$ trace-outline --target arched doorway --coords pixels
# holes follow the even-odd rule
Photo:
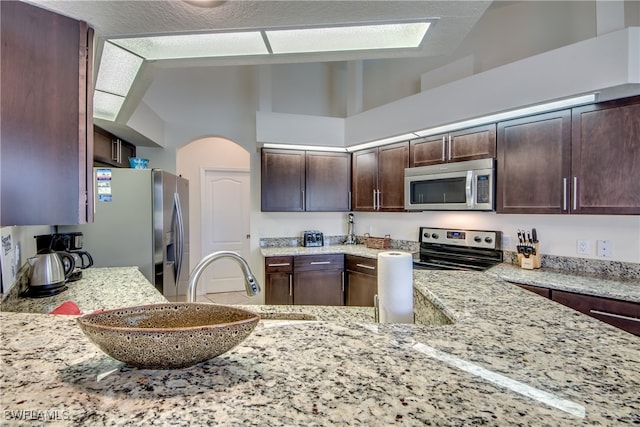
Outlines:
[[[250,155],[244,148],[230,140],[218,137],[206,137],[194,141],[177,150],[177,172],[190,181],[190,246],[190,272],[201,258],[209,253],[220,250],[231,250],[239,253],[244,257],[249,257],[250,201]],[[244,291],[243,277],[237,265],[232,260],[220,259],[203,273],[198,286],[198,294],[237,291]]]

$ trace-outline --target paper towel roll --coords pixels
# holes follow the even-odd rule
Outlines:
[[[414,323],[413,308],[413,257],[410,253],[394,251],[382,252],[378,254],[378,298],[379,320],[382,323]]]

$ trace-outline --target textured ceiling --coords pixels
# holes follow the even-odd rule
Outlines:
[[[173,80],[162,85],[161,90],[155,84],[155,99],[162,100],[155,103],[148,101],[148,105],[153,111],[162,112],[169,109],[171,113],[161,114],[165,121],[193,119],[193,113],[207,106],[198,104],[196,99],[190,99],[188,109],[175,107],[174,102],[166,102],[173,86],[187,82],[195,93],[208,84],[206,78],[194,79],[186,68],[205,66],[321,62],[410,57],[425,57],[450,54],[458,47],[492,2],[487,0],[455,1],[398,1],[394,0],[324,1],[307,0],[287,1],[243,1],[233,0],[221,1],[216,7],[208,8],[196,7],[182,1],[137,0],[133,1],[24,0],[44,8],[87,22],[94,28],[97,42],[96,59],[100,59],[101,47],[104,39],[145,35],[174,34],[225,30],[260,29],[348,23],[377,22],[423,18],[437,18],[431,27],[422,48],[416,49],[282,55],[272,56],[216,58],[212,59],[160,61],[146,64],[140,72],[116,122],[96,120],[97,124],[124,138],[141,145],[155,145],[152,141],[132,130],[126,124],[154,81],[158,72],[163,69],[173,68]],[[185,89],[185,93],[193,92]]]
[[[309,0],[287,1],[223,1],[217,6],[209,8],[196,7],[182,1],[137,0],[133,1],[79,1],[29,0],[30,2],[74,18],[87,21],[95,30],[99,39],[156,34],[216,31],[228,29],[241,29],[302,26],[384,21],[423,18],[438,18],[437,22],[429,31],[426,42],[422,49],[402,52],[385,51],[366,54],[357,53],[315,54],[309,58],[318,61],[408,56],[425,56],[445,54],[455,49],[483,14],[492,1],[379,1],[313,1]],[[265,63],[264,58],[250,58],[246,63]],[[276,62],[296,62],[303,59],[290,57]]]

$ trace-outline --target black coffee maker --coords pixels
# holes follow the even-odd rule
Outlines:
[[[49,248],[57,252],[67,254],[73,258],[75,262],[75,268],[65,281],[69,282],[82,279],[82,270],[87,268],[93,265],[93,260],[91,256],[88,252],[82,250],[83,244],[83,234],[80,232],[71,232],[67,233],[59,233],[35,236],[36,240],[37,251]],[[66,257],[62,257],[63,264],[68,261]],[[69,266],[64,265],[65,269]]]

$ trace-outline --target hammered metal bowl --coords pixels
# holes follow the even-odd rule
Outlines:
[[[154,369],[174,369],[185,368],[210,359],[226,352],[244,340],[253,330],[260,319],[258,315],[247,310],[223,305],[203,303],[185,303],[156,304],[116,309],[85,315],[77,318],[77,322],[86,336],[103,351],[113,358],[139,368]]]

